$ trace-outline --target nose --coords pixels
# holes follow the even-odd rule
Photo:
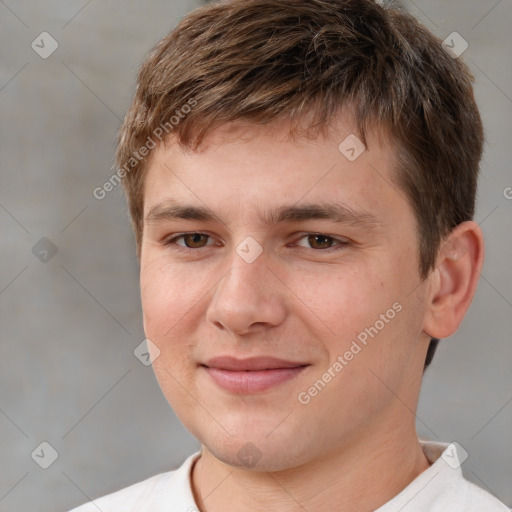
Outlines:
[[[247,262],[234,251],[229,270],[216,286],[207,311],[207,320],[218,328],[229,331],[238,335],[248,334],[263,329],[277,326],[283,322],[286,314],[286,288],[269,267],[264,252],[252,262]]]

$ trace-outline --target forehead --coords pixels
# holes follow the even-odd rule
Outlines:
[[[392,202],[400,192],[393,180],[395,160],[392,145],[385,136],[374,131],[366,134],[367,148],[355,134],[356,128],[351,119],[347,116],[338,118],[336,123],[326,132],[310,138],[290,132],[290,121],[280,120],[264,126],[244,121],[229,122],[216,128],[207,135],[197,150],[186,149],[172,139],[154,149],[146,171],[144,193],[144,214],[146,218],[161,203],[178,197],[198,206],[220,206],[225,209],[252,205],[257,209],[261,204],[270,202],[290,205],[299,201],[303,203],[317,203],[328,195],[332,203],[338,201],[355,210],[359,203],[376,203],[388,199]],[[262,219],[278,218],[281,214],[274,208],[273,212],[262,213]]]

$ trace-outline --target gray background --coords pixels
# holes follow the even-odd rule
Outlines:
[[[143,339],[135,248],[120,186],[99,202],[91,193],[111,175],[116,133],[132,93],[138,65],[149,48],[200,2],[188,0],[121,1],[51,0],[0,0],[0,122],[0,225],[1,239],[0,296],[1,346],[0,369],[0,511],[62,511],[180,464],[199,444],[180,424],[161,393],[150,369],[134,358],[133,351]],[[510,129],[512,117],[511,35],[512,3],[508,0],[464,1],[418,0],[406,3],[412,13],[443,39],[455,30],[470,43],[464,57],[475,73],[476,93],[486,128],[487,143],[482,168],[476,218],[483,228],[487,244],[486,262],[474,302],[459,332],[442,344],[425,379],[418,414],[419,435],[444,441],[457,440],[470,454],[462,467],[467,477],[512,506],[512,389],[510,366],[512,359],[512,278],[511,201],[503,191],[512,186]],[[58,40],[59,48],[47,59],[40,58],[30,44],[44,30]],[[45,440],[56,449],[60,457],[45,471],[31,457],[32,451]],[[53,256],[48,241],[40,242],[39,251],[50,250],[47,263],[39,260],[31,249],[44,236],[58,249]]]

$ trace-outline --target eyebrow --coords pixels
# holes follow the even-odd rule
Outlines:
[[[376,216],[364,210],[357,210],[339,203],[330,202],[320,204],[312,203],[284,205],[267,211],[262,218],[263,224],[270,225],[287,222],[302,222],[310,220],[322,219],[341,224],[349,224],[369,230],[375,230],[381,226]],[[186,220],[195,220],[209,222],[216,222],[224,224],[226,223],[208,207],[182,204],[173,199],[169,199],[158,203],[151,207],[145,219],[146,222],[151,224],[179,219]]]

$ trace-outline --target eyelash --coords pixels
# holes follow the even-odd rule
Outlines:
[[[176,241],[183,238],[188,235],[203,235],[212,238],[211,236],[206,233],[200,232],[185,232],[174,236],[163,241],[163,246],[174,246],[174,250],[183,253],[188,253],[202,249],[204,249],[213,246],[207,246],[196,248],[190,248],[176,244]],[[347,241],[338,239],[331,236],[320,233],[313,232],[303,234],[298,240],[302,239],[309,236],[321,236],[338,243],[335,246],[324,249],[317,249],[309,248],[312,250],[318,252],[332,252],[341,250],[351,243]],[[308,249],[305,247],[300,247],[303,249]]]

